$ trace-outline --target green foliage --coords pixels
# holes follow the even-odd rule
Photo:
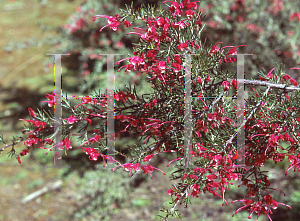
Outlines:
[[[84,202],[79,212],[75,213],[72,219],[77,220],[109,220],[110,215],[114,214],[117,210],[117,205],[122,205],[125,201],[129,202],[127,197],[130,190],[128,175],[122,171],[118,171],[112,172],[108,169],[103,167],[102,165],[98,164],[95,171],[87,171],[84,175],[83,179],[79,179],[75,181],[78,188],[78,193],[77,198],[79,202]]]
[[[116,14],[120,14],[120,8],[125,8],[125,3],[129,4],[130,1],[120,3],[119,1],[112,1],[108,4],[103,0],[86,1],[70,18],[66,25],[59,28],[59,47],[54,53],[70,53],[70,56],[62,56],[62,65],[68,70],[64,71],[62,83],[63,92],[73,93],[79,96],[84,96],[93,93],[95,89],[103,91],[106,89],[107,79],[106,81],[107,56],[103,55],[111,53],[116,54],[124,54],[114,56],[114,63],[119,60],[126,58],[133,55],[132,43],[138,41],[138,35],[132,35],[128,36],[125,34],[132,30],[132,27],[127,28],[121,25],[116,32],[112,31],[109,27],[104,28],[101,33],[99,29],[107,25],[107,18],[101,18],[93,21],[93,16],[100,15],[114,16]],[[125,85],[132,84],[140,85],[140,77],[133,73],[125,73],[123,68],[120,72],[115,72],[115,87],[119,89],[125,89]],[[125,61],[120,64],[119,67],[115,66],[115,71],[120,67],[128,63]],[[133,7],[138,7],[141,1],[136,1]],[[145,85],[144,92],[151,89],[150,86]],[[48,63],[52,63],[53,58],[49,58]],[[154,3],[157,1],[151,1]],[[146,78],[141,77],[145,80]],[[102,54],[102,56],[97,55]]]
[[[300,39],[299,23],[296,19],[289,21],[290,16],[300,9],[300,1],[284,1],[281,8],[281,1],[273,1],[231,0],[227,1],[215,0],[202,0],[200,8],[206,17],[203,21],[206,25],[202,37],[207,38],[208,45],[223,41],[224,45],[240,45],[244,44],[248,47],[242,47],[238,49],[238,53],[253,54],[252,56],[245,56],[245,79],[249,79],[252,77],[258,77],[256,73],[263,67],[269,72],[278,63],[284,63],[287,68],[295,67],[300,61],[300,46],[297,39]],[[286,72],[297,81],[298,73],[294,70],[290,70]]]

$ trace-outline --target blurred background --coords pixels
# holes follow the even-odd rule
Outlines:
[[[46,100],[45,93],[53,92],[53,56],[45,56],[49,53],[70,53],[70,56],[62,56],[62,86],[64,94],[89,95],[96,90],[105,90],[106,78],[106,57],[97,55],[107,53],[123,54],[123,56],[114,56],[116,61],[133,55],[133,43],[140,41],[137,35],[127,35],[138,23],[126,29],[121,25],[116,33],[107,27],[99,34],[99,29],[107,24],[107,19],[101,18],[93,22],[93,15],[104,15],[113,16],[121,13],[119,9],[126,9],[125,4],[132,4],[129,0],[118,1],[90,0],[35,0],[28,1],[0,0],[0,45],[1,49],[0,70],[0,130],[3,134],[6,143],[10,143],[13,135],[22,135],[21,130],[24,122],[18,119],[29,119],[28,106],[35,110],[39,108],[54,111],[45,104],[40,102]],[[128,172],[118,171],[112,173],[102,166],[102,159],[95,162],[90,161],[87,155],[77,148],[78,144],[74,140],[73,148],[63,159],[63,165],[71,168],[57,169],[44,167],[53,165],[53,155],[46,156],[44,150],[36,150],[22,158],[21,166],[15,158],[8,158],[9,147],[0,156],[0,220],[142,220],[159,220],[155,215],[159,213],[160,205],[170,208],[168,190],[175,181],[170,181],[169,177],[173,169],[165,167],[171,159],[164,155],[153,159],[152,165],[163,170],[167,176],[154,172],[152,181],[149,175],[138,174],[133,178],[128,178]],[[238,53],[253,53],[245,58],[245,79],[259,78],[257,72],[265,70],[266,74],[278,63],[285,63],[286,72],[299,82],[299,71],[289,69],[300,63],[299,29],[300,21],[300,3],[296,1],[287,1],[273,0],[269,1],[231,0],[227,1],[215,0],[210,1],[202,0],[200,10],[206,17],[202,20],[206,25],[202,36],[208,46],[223,41],[223,46],[232,45],[248,45],[238,49]],[[246,192],[244,188],[230,187],[225,196],[230,205],[222,207],[222,199],[208,195],[201,195],[201,199],[191,199],[192,204],[187,208],[178,206],[184,220],[246,220],[248,212],[241,212],[232,217],[232,213],[242,205],[230,201],[243,198]],[[287,197],[277,191],[271,192],[275,200],[293,206],[292,211],[280,205],[271,216],[272,220],[294,220],[299,216],[300,206],[299,175],[291,171],[284,178],[284,173],[290,162],[279,162],[275,167],[273,163],[267,163],[264,169],[270,171],[269,176],[273,188],[283,190]],[[115,72],[116,88],[124,91],[126,85],[136,85],[138,94],[150,93],[152,89],[146,81],[145,74],[140,76],[133,72],[125,73],[123,68],[120,72]],[[21,202],[23,198],[56,181],[62,181],[59,187],[24,203]],[[138,144],[137,138],[129,135],[125,137],[119,137],[116,142],[116,147],[126,151],[127,145]],[[132,6],[137,9],[142,3],[163,5],[161,1],[154,0],[148,1],[136,0]],[[15,147],[19,151],[25,148],[20,144]],[[115,70],[128,63],[122,62]],[[259,220],[268,220],[265,216]]]

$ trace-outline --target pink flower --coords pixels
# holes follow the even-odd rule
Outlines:
[[[237,90],[238,81],[234,79],[232,79],[231,83],[233,87]]]
[[[132,24],[128,21],[125,21],[124,24],[126,27],[130,27],[131,25]]]
[[[144,65],[145,63],[144,58],[141,58],[137,56],[133,56],[133,57],[123,59],[115,63],[115,64],[119,64],[120,62],[125,60],[129,60],[129,61],[131,64],[131,66],[129,66],[130,67],[133,67],[135,71],[136,69],[137,71],[137,69],[140,65]],[[128,64],[123,66],[118,69],[118,73],[120,70],[121,69],[126,66],[128,67]],[[126,72],[126,69],[125,70]]]
[[[54,105],[55,105],[55,94],[52,90],[51,95],[47,93],[45,95],[49,101],[41,101],[44,102],[48,102],[48,106],[51,107]]]
[[[35,117],[36,117],[36,115],[34,111],[30,108],[28,108],[28,109],[30,116]]]
[[[120,15],[116,14],[115,17],[102,15],[98,15],[94,16],[94,21],[98,18],[107,18],[109,24],[103,27],[98,31],[101,32],[105,27],[110,26],[110,28],[114,31],[116,31],[118,26],[120,26],[120,20],[119,22]]]
[[[294,20],[294,18],[297,18],[298,22],[300,22],[300,12],[296,12],[292,14],[289,19],[290,22]]]
[[[143,160],[143,162],[148,161],[150,161],[154,156],[154,154],[149,154],[151,155],[147,155]]]
[[[197,80],[200,85],[202,85],[202,81],[200,76],[199,77],[198,75]]]
[[[165,23],[165,22],[164,18],[160,17],[156,20],[156,24],[160,27],[163,27]]]
[[[17,159],[19,163],[20,165],[21,163],[21,161],[19,156],[18,155]]]
[[[25,149],[21,151],[20,154],[22,156],[26,155],[30,152],[29,151],[28,149]]]
[[[169,2],[173,3],[171,5],[171,7],[169,7],[169,12],[173,14],[173,20],[175,17],[176,14],[179,17],[181,17],[182,9],[183,5],[182,2],[180,6],[177,2],[173,2],[169,0],[168,0],[161,3],[165,4],[165,2]]]
[[[211,50],[210,53],[217,54],[218,53],[222,53],[223,51],[223,49],[216,46],[219,44],[223,44],[223,42],[219,42],[215,45],[213,45]]]
[[[184,51],[184,48],[187,48],[189,46],[185,43],[182,43],[178,45],[178,49],[181,51]]]
[[[175,72],[177,73],[183,68],[180,64],[176,63],[172,63],[172,66],[175,67]]]
[[[71,115],[69,118],[65,119],[62,120],[67,120],[68,125],[69,124],[72,124],[77,121],[77,120],[76,116]]]
[[[171,23],[171,27],[176,28],[180,27],[180,29],[184,29],[186,26],[190,26],[190,24],[186,22],[183,21],[187,20],[189,19],[185,19],[185,20],[180,21],[176,23],[175,24]]]
[[[98,151],[93,148],[86,147],[88,148],[82,148],[82,151],[91,156],[89,156],[89,159],[92,160],[96,161],[101,154],[97,152]]]
[[[146,174],[148,172],[150,175],[152,180],[153,178],[151,174],[154,170],[155,169],[161,171],[165,176],[166,174],[164,172],[159,169],[154,167],[150,165],[142,165],[141,168],[144,172],[142,173]]]
[[[191,9],[196,10],[198,8],[198,4],[197,4],[198,2],[200,7],[200,1],[191,2],[188,0],[189,1],[185,1],[184,0],[183,5],[185,8],[186,9]]]
[[[230,86],[228,82],[227,81],[223,81],[222,85],[224,86],[224,91],[225,91],[229,90]]]
[[[270,73],[277,68],[274,67],[267,75],[270,79],[276,80],[277,78],[277,76]]]

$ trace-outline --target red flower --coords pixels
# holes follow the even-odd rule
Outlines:
[[[223,81],[222,85],[224,86],[224,91],[225,91],[229,90],[230,86],[228,82],[227,81]]]
[[[215,45],[213,45],[211,50],[210,53],[217,54],[218,53],[222,53],[223,51],[223,49],[216,46],[219,44],[223,44],[223,42],[219,42]]]
[[[182,64],[181,63],[180,55],[176,54],[175,56],[174,54],[174,59],[178,64]]]
[[[20,154],[22,156],[26,155],[30,152],[29,151],[28,149],[25,149],[21,151]]]
[[[147,155],[143,160],[143,162],[150,161],[154,156],[154,154],[149,154],[151,155]]]
[[[53,107],[51,106],[55,105],[55,94],[52,90],[51,95],[47,93],[45,95],[49,101],[41,101],[43,102],[47,102],[49,107]]]
[[[76,110],[78,106],[80,106],[84,104],[89,104],[87,103],[96,102],[92,100],[93,99],[88,96],[84,96],[81,100],[81,103],[77,105],[76,105],[74,109]]]
[[[36,117],[36,115],[34,111],[30,108],[28,108],[28,109],[30,116],[35,117]]]
[[[199,2],[199,7],[200,5],[200,1],[191,2],[189,1],[191,0],[184,0],[183,5],[185,9],[191,9],[196,10],[198,6],[197,2],[198,3]]]
[[[35,139],[28,140],[24,142],[24,145],[29,146],[33,146],[33,145],[38,143],[39,139],[37,138],[33,138]]]
[[[127,98],[124,92],[123,91],[119,91],[115,96],[115,100],[117,101],[121,101],[124,102],[128,99]]]
[[[138,171],[140,170],[140,164],[138,163],[134,164],[130,163],[127,163],[122,165],[124,169],[122,170],[130,171],[129,173],[129,177],[130,177],[131,171],[131,170]]]
[[[294,20],[294,18],[297,18],[298,22],[300,22],[300,12],[296,12],[292,14],[289,19],[290,22]]]
[[[43,143],[48,143],[50,145],[54,142],[49,138],[45,138],[43,141]]]
[[[118,26],[120,26],[120,20],[119,22],[120,15],[116,14],[115,17],[111,16],[99,15],[94,16],[94,20],[93,18],[94,22],[97,18],[107,18],[109,24],[103,27],[98,31],[101,32],[105,27],[110,26],[110,28],[114,31],[116,31]]]
[[[172,66],[175,67],[175,72],[177,73],[183,68],[180,64],[176,63],[172,63]]]
[[[135,71],[136,70],[138,70],[136,69],[140,67],[138,66],[145,64],[145,62],[144,58],[141,58],[137,56],[133,56],[133,57],[123,59],[115,63],[116,64],[120,64],[120,62],[125,60],[129,60],[130,64],[131,62],[131,67],[133,67]],[[118,69],[118,73],[120,70],[121,69],[126,66],[126,65],[121,67]],[[125,70],[126,72],[126,69]]]
[[[184,29],[186,26],[190,26],[190,24],[186,22],[183,21],[187,20],[189,19],[185,19],[176,23],[175,24],[171,23],[171,27],[176,28],[180,27],[180,29]]]
[[[72,124],[77,121],[77,120],[76,116],[71,115],[69,118],[65,119],[62,120],[67,120],[68,125],[69,124]]]
[[[96,161],[100,155],[100,153],[96,152],[98,151],[93,148],[86,147],[88,148],[82,148],[82,151],[91,156],[89,156],[89,159],[92,160]]]
[[[268,75],[268,77],[274,80],[278,79],[277,78],[277,76],[271,74],[271,72],[275,69],[277,68],[273,68],[267,75]]]
[[[30,120],[18,119],[21,120],[26,121],[30,123],[32,123],[33,126],[38,127],[40,127],[36,130],[39,131],[43,131],[44,129],[45,128],[46,128],[47,123],[45,122],[38,121],[34,120]]]
[[[131,25],[132,24],[128,21],[125,21],[124,24],[126,27],[130,27]]]
[[[62,143],[63,146],[65,146],[65,154],[67,155],[66,151],[70,149],[72,149],[71,142],[70,143],[69,138],[65,138]]]
[[[155,169],[161,171],[165,176],[166,174],[164,172],[159,169],[154,167],[150,165],[142,165],[141,168],[144,172],[142,173],[146,174],[148,172],[150,175],[152,180],[153,178],[151,174],[154,170]]]
[[[170,8],[169,6],[169,12],[173,14],[173,18],[174,20],[176,14],[178,16],[181,17],[182,10],[181,12],[181,10],[183,6],[182,2],[180,6],[177,2],[173,2],[169,0],[168,0],[161,3],[165,4],[165,2],[171,2],[172,4]]]
[[[18,155],[17,159],[20,164],[21,164],[21,161],[19,156]]]
[[[237,90],[238,81],[234,79],[232,79],[231,83],[233,87]]]
[[[248,24],[247,27],[248,30],[254,33],[262,33],[263,31],[263,29],[258,27],[257,25],[253,24]]]
[[[198,75],[197,80],[200,85],[202,85],[202,81],[201,77],[200,78]]]
[[[298,84],[295,79],[291,78],[290,79],[290,83],[294,85],[294,86],[298,86]]]

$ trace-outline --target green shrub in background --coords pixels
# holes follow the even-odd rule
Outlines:
[[[110,220],[110,215],[111,215],[119,211],[117,208],[121,206],[124,202],[128,201],[128,195],[131,190],[130,183],[131,179],[128,179],[128,175],[121,170],[119,171],[111,172],[106,169],[102,165],[98,164],[95,171],[87,171],[82,179],[78,179],[75,181],[75,185],[78,186],[78,190],[77,199],[80,204],[81,209],[67,219],[69,220],[104,220],[102,221]]]
[[[224,45],[247,45],[247,47],[242,47],[238,49],[238,53],[253,54],[252,56],[245,56],[245,79],[258,78],[256,73],[263,67],[269,71],[278,64],[282,63],[286,65],[286,69],[296,66],[300,61],[300,47],[299,43],[300,35],[300,1],[293,0],[289,1],[277,0],[230,0],[226,1],[216,0],[201,0],[200,9],[206,17],[203,21],[206,25],[203,32],[204,36],[207,40],[208,45],[223,41]],[[295,70],[290,70],[286,72],[296,80],[300,79]]]
[[[108,24],[105,18],[93,21],[93,15],[104,15],[113,16],[119,12],[119,8],[126,9],[125,4],[130,4],[131,1],[118,1],[114,0],[109,2],[102,0],[94,0],[88,1],[80,7],[76,11],[65,25],[59,28],[59,47],[54,53],[70,53],[70,56],[62,56],[62,63],[64,70],[62,88],[69,93],[73,93],[79,96],[88,95],[96,90],[105,91],[106,87],[107,60],[107,56],[98,54],[107,54],[111,53],[118,54],[123,54],[114,57],[115,62],[125,58],[129,55],[132,56],[134,51],[132,43],[138,41],[138,36],[125,35],[132,30],[132,27],[120,27],[116,32],[112,33],[108,27],[99,32],[100,28]],[[140,74],[136,77],[136,73],[130,72],[125,73],[123,68],[120,72],[115,72],[115,83],[116,89],[125,89],[125,85],[131,84],[140,85],[145,76]],[[151,88],[148,84],[143,86],[143,90],[139,93],[151,92]],[[134,1],[133,7],[138,8],[144,1]],[[157,1],[147,1],[149,4],[158,2]],[[49,59],[49,65],[50,67],[53,59]],[[126,64],[126,61],[120,64],[119,67]],[[115,71],[119,69],[115,66]]]
[[[7,52],[11,52],[16,49],[23,49],[29,47],[34,47],[47,44],[54,46],[46,53],[70,53],[70,56],[62,56],[62,87],[63,93],[68,92],[68,95],[75,94],[78,96],[89,95],[96,89],[104,93],[106,88],[106,77],[107,69],[106,62],[107,56],[98,56],[98,54],[112,53],[124,55],[115,56],[115,62],[124,58],[128,57],[128,54],[133,55],[133,48],[132,42],[138,41],[138,36],[131,35],[127,36],[126,33],[131,31],[132,27],[127,28],[127,32],[124,27],[120,27],[117,33],[111,33],[109,28],[105,28],[100,34],[99,29],[107,24],[107,19],[98,19],[93,22],[93,16],[97,14],[109,15],[113,16],[119,12],[119,8],[126,9],[125,4],[131,4],[130,0],[121,1],[113,0],[108,2],[104,0],[90,0],[84,2],[70,17],[66,24],[54,28],[37,21],[39,25],[44,32],[49,32],[49,36],[44,39],[35,39],[37,38],[26,39],[22,42],[10,42],[7,46],[2,49]],[[45,99],[45,93],[49,93],[53,88],[53,77],[43,79],[43,85],[47,85],[50,87],[39,87],[32,92],[26,89],[10,88],[4,88],[1,90],[16,92],[11,94],[4,102],[11,104],[10,116],[16,116],[17,119],[26,117],[28,113],[27,108],[29,106],[35,109],[39,107],[47,109],[47,105],[39,102]],[[125,85],[134,84],[141,86],[137,90],[139,94],[152,92],[152,88],[147,84],[142,85],[142,79],[145,79],[145,75],[139,74],[137,75],[132,72],[124,73],[124,68],[120,72],[115,72],[115,83],[116,89],[125,89]],[[53,75],[53,56],[45,56],[45,69],[48,75]],[[139,8],[142,3],[153,4],[160,1],[154,0],[147,1],[141,0],[133,1],[133,8]],[[35,79],[28,79],[30,84],[41,84]],[[126,61],[115,67],[115,71],[127,62]],[[8,116],[0,114],[0,119]],[[15,125],[17,120],[11,119]],[[49,31],[55,31],[55,35]],[[34,99],[25,99],[29,97]],[[46,1],[45,7],[48,6]],[[38,77],[38,81],[42,80]]]

